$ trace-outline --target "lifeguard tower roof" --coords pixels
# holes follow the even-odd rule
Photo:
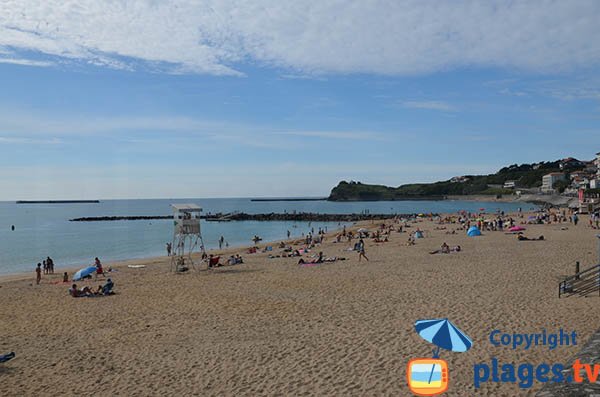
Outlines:
[[[171,204],[172,208],[177,212],[201,212],[202,208],[199,206],[195,204]]]

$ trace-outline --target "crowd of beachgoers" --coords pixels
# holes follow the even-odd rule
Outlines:
[[[262,238],[256,235],[251,240],[254,245],[244,250],[246,254],[267,253],[269,259],[295,257],[299,258],[298,265],[307,266],[348,260],[345,256],[327,255],[318,248],[328,241],[337,244],[347,244],[344,252],[355,252],[358,261],[367,260],[365,239],[369,239],[374,243],[388,243],[393,233],[406,235],[406,246],[416,245],[418,240],[429,236],[432,231],[420,229],[417,222],[427,219],[436,225],[433,230],[442,231],[446,234],[453,235],[475,230],[477,236],[484,232],[500,232],[517,235],[518,241],[535,240],[544,240],[543,236],[529,238],[524,235],[526,225],[539,224],[561,224],[565,231],[568,223],[577,225],[579,218],[577,211],[561,208],[542,209],[525,215],[520,207],[515,214],[507,214],[503,211],[488,213],[483,208],[478,212],[459,211],[455,214],[440,215],[436,214],[419,214],[411,217],[399,216],[379,222],[375,228],[368,229],[364,227],[348,230],[345,225],[339,230],[329,234],[326,228],[312,229],[300,239],[290,240],[291,232],[287,230],[287,240],[283,240],[276,244],[266,243],[260,248]],[[243,264],[244,260],[239,252],[227,256],[201,251],[200,264],[205,264],[207,269]],[[70,291],[73,297],[107,295],[104,291],[112,292],[112,280],[109,287],[101,285],[95,290],[88,286],[77,287],[74,283]],[[54,274],[54,261],[49,257],[38,264],[36,270],[36,284],[41,284],[42,274]],[[438,250],[431,250],[429,254],[461,252],[461,245],[451,247],[444,241]],[[106,272],[97,256],[94,261],[94,277],[106,276],[107,272],[113,272],[111,267]],[[600,214],[596,212],[589,215],[589,227],[600,230]],[[230,248],[223,235],[218,240],[219,250]],[[171,243],[166,243],[167,256],[175,256]],[[69,283],[68,271],[63,273],[63,283]],[[92,274],[87,274],[83,279],[90,279]],[[190,269],[184,266],[185,271]]]

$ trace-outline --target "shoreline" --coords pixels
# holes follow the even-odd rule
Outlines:
[[[218,252],[220,256],[235,254],[241,250],[246,252],[254,246],[258,247],[277,244],[284,242],[287,244],[293,244],[302,239],[298,237],[294,238],[274,240],[265,242],[261,241],[258,245],[239,245],[233,246],[231,245],[227,248],[220,249],[216,248],[210,248],[206,250],[207,254]],[[103,269],[111,267],[118,269],[132,265],[138,265],[145,264],[149,261],[152,263],[158,263],[166,260],[170,260],[170,256],[165,255],[161,256],[153,256],[134,258],[119,259],[102,262]],[[7,282],[23,281],[31,279],[35,282],[35,265],[31,265],[33,269],[21,272],[0,274],[0,283]],[[68,272],[70,279],[72,274],[84,267],[93,265],[93,258],[88,264],[68,265],[55,267],[55,273],[51,274],[42,274],[42,280],[48,276],[53,276],[53,278],[62,278],[62,273]],[[377,220],[368,220],[353,222],[353,225],[347,225],[346,230],[354,232],[366,222],[375,222]],[[343,229],[343,226],[329,231],[324,235],[327,237],[335,236],[337,232]],[[202,252],[194,252],[192,256],[194,260],[198,260]]]

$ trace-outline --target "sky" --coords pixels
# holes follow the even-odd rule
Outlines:
[[[312,0],[294,1],[167,1],[4,0],[0,5],[0,200],[207,197],[267,197],[326,196],[341,179],[397,186],[406,183],[445,180],[457,175],[491,173],[508,164],[548,161],[571,156],[590,161],[600,149],[600,1],[363,1]]]

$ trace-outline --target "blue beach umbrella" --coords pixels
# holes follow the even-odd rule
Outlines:
[[[472,340],[463,332],[447,319],[433,319],[429,320],[418,320],[415,324],[415,329],[422,338],[438,347],[437,351],[439,354],[439,348],[450,350],[456,352],[466,352],[472,345]]]
[[[433,351],[434,358],[438,358],[440,348],[456,352],[466,352],[472,345],[472,340],[463,332],[447,319],[432,319],[428,320],[418,320],[415,324],[415,329],[419,335],[425,340],[437,346],[437,349]],[[435,364],[433,364],[428,383],[430,383],[435,369]]]
[[[91,266],[81,269],[75,273],[73,277],[73,281],[78,281],[89,275],[93,274],[97,270],[95,266]]]

